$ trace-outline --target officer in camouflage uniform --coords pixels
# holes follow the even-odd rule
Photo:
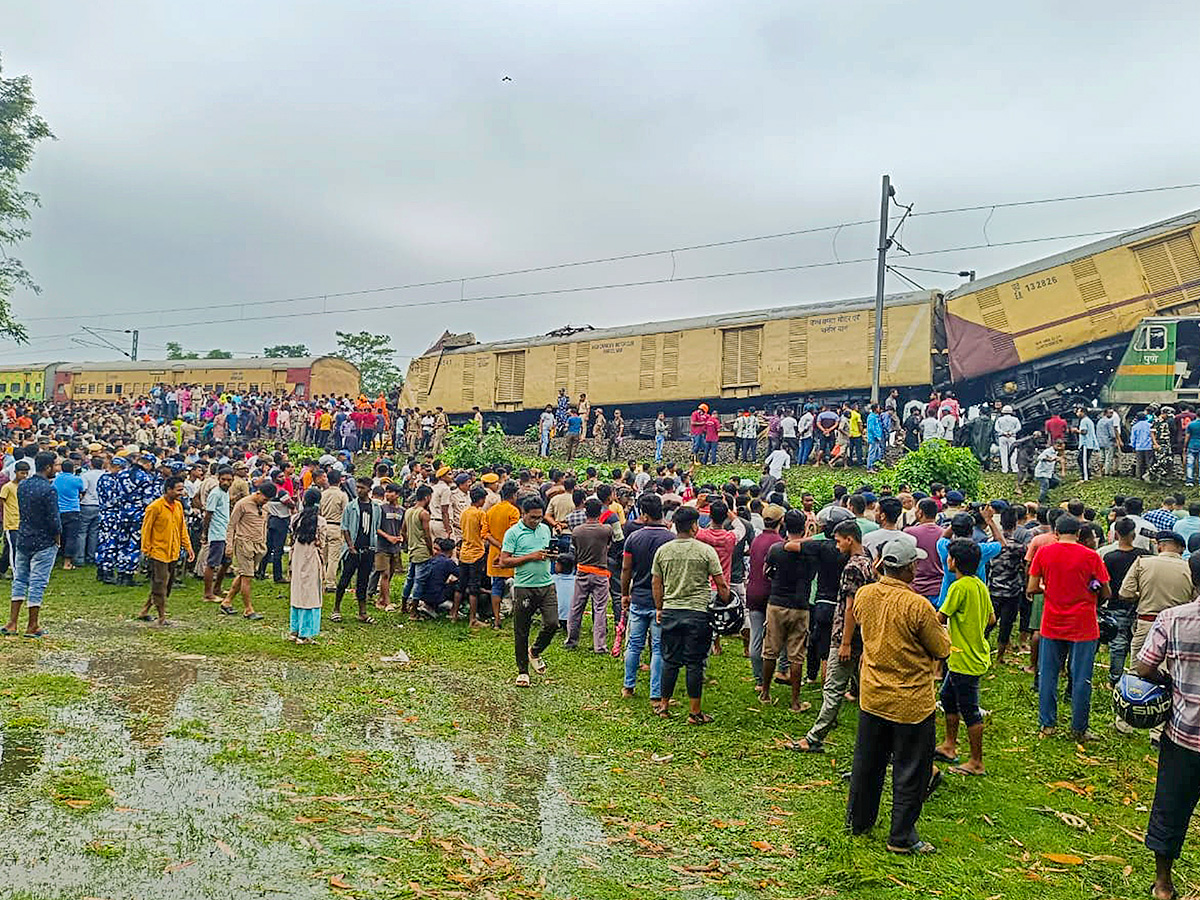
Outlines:
[[[118,586],[135,586],[134,576],[141,561],[141,530],[146,506],[154,499],[153,492],[159,481],[155,471],[157,460],[153,454],[144,453],[131,465],[117,475],[116,501],[118,509],[116,528],[116,556],[115,567]]]
[[[100,510],[98,521],[98,540],[96,554],[97,580],[110,584],[116,584],[117,534],[120,511],[118,499],[119,474],[128,466],[128,460],[122,456],[115,456],[112,461],[113,471],[106,472],[97,480],[97,491]]]
[[[1158,411],[1152,424],[1152,436],[1154,444],[1154,459],[1145,476],[1146,480],[1153,483],[1160,483],[1178,479],[1175,456],[1172,450],[1172,428],[1175,409],[1166,405]]]

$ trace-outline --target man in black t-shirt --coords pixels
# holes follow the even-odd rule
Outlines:
[[[788,553],[780,543],[771,547],[767,555],[765,570],[772,583],[768,600],[763,648],[763,680],[760,698],[764,703],[771,703],[770,687],[778,655],[786,647],[788,659],[794,662],[790,668],[791,711],[802,712],[812,705],[800,702],[801,660],[805,658],[809,621],[809,597],[816,568],[813,555],[805,553]],[[784,525],[789,539],[798,540],[804,538],[807,519],[801,510],[789,510],[784,517]]]
[[[1110,662],[1109,673],[1110,684],[1115,684],[1125,670],[1132,637],[1133,628],[1137,618],[1136,602],[1119,596],[1119,591],[1127,573],[1139,556],[1149,555],[1149,551],[1134,545],[1134,540],[1137,536],[1137,523],[1129,517],[1122,517],[1115,522],[1114,529],[1118,543],[1111,549],[1102,548],[1101,556],[1110,577],[1109,583],[1114,587],[1113,594],[1106,605],[1117,625],[1117,633],[1109,643]]]

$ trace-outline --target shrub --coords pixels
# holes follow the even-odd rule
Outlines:
[[[967,497],[980,497],[982,470],[981,465],[969,448],[951,446],[944,441],[935,439],[924,442],[917,451],[908,453],[901,458],[891,473],[895,484],[906,484],[915,489],[927,490],[930,484],[936,482],[944,484],[947,488],[959,490]]]
[[[510,449],[501,425],[494,424],[482,435],[475,421],[469,421],[449,429],[440,457],[445,464],[459,469],[479,469],[485,466],[498,464],[513,465],[517,462],[517,455]]]

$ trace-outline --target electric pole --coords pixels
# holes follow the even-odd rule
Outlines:
[[[890,182],[890,176],[885,174],[882,178],[882,189],[878,253],[874,329],[874,351],[871,390],[871,404],[879,403],[880,397],[880,384],[883,335],[884,299],[886,266],[886,255],[891,243],[888,234],[889,207],[894,191]]]
[[[131,334],[131,350],[129,355],[130,361],[137,361],[138,357],[138,347],[139,333],[137,329],[127,331]]]

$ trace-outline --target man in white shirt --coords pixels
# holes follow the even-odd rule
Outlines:
[[[794,459],[798,452],[798,423],[791,409],[787,409],[780,421],[780,429],[783,447]]]
[[[791,467],[792,463],[792,458],[790,453],[781,447],[769,453],[764,465],[764,471],[777,481],[781,479],[784,470]]]
[[[796,462],[798,466],[806,464],[811,453],[813,444],[815,415],[811,409],[805,409],[797,423],[797,434],[799,442],[799,450]]]
[[[1002,473],[1016,472],[1015,467],[1012,463],[1012,450],[1022,426],[1020,421],[1014,414],[1013,406],[1005,405],[1002,409],[1002,414],[995,421],[993,426],[999,448]]]
[[[921,430],[922,442],[928,441],[939,437],[941,433],[939,420],[936,417],[927,413],[921,422]]]

